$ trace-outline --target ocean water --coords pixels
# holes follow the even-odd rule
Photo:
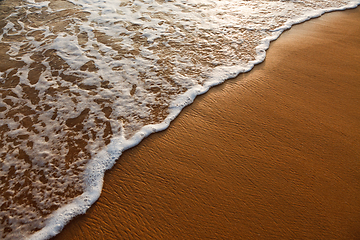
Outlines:
[[[79,214],[83,214],[98,198],[101,191],[104,172],[112,167],[123,151],[138,144],[143,138],[154,132],[164,130],[186,105],[190,104],[197,95],[205,93],[209,88],[252,68],[257,63],[263,61],[270,42],[291,26],[330,11],[352,8],[360,4],[360,0],[207,0],[60,0],[41,1],[2,0],[0,4],[0,183],[0,239],[45,239],[57,234],[70,219]]]

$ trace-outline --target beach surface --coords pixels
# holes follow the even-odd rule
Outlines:
[[[55,239],[360,239],[360,25],[360,8],[331,13],[292,28],[271,44],[265,61],[251,71],[212,89],[207,93],[198,97],[192,105],[186,108],[167,130],[152,135],[122,155],[114,167],[106,173],[101,197],[85,214],[74,219]]]

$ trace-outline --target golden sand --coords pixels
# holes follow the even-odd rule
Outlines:
[[[294,27],[271,45],[265,62],[257,66],[251,71],[212,89],[206,94],[197,98],[193,104],[185,109],[166,131],[152,135],[136,147],[124,153],[113,168],[106,173],[104,188],[100,199],[86,214],[73,220],[55,239],[360,239],[360,31],[360,8],[343,12],[336,12]]]

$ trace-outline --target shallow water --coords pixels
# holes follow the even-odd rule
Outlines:
[[[1,166],[0,201],[1,237],[9,240],[32,235],[33,239],[45,238],[56,234],[70,218],[85,211],[100,195],[103,172],[112,166],[123,150],[135,145],[150,133],[164,129],[183,107],[190,103],[196,95],[206,92],[209,87],[250,69],[254,64],[263,60],[270,40],[275,39],[284,30],[293,24],[319,15],[325,11],[354,6],[359,3],[347,1],[200,1],[193,0],[157,1],[97,1],[93,0],[65,1],[4,1],[0,2],[0,54],[2,61],[0,66],[1,98],[0,104]]]

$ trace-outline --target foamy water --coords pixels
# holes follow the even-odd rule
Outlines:
[[[2,96],[0,103],[0,179],[0,237],[7,239],[31,238],[36,239],[46,239],[58,233],[71,218],[86,211],[99,198],[105,169],[110,169],[123,151],[138,144],[143,138],[154,132],[166,129],[182,108],[191,103],[196,96],[206,92],[209,88],[250,69],[257,63],[263,61],[270,41],[275,39],[286,29],[292,25],[320,15],[325,12],[358,6],[360,0],[334,0],[282,1],[268,0],[250,1],[230,0],[226,1],[192,0],[123,0],[15,1],[5,0],[0,2],[0,92]]]

